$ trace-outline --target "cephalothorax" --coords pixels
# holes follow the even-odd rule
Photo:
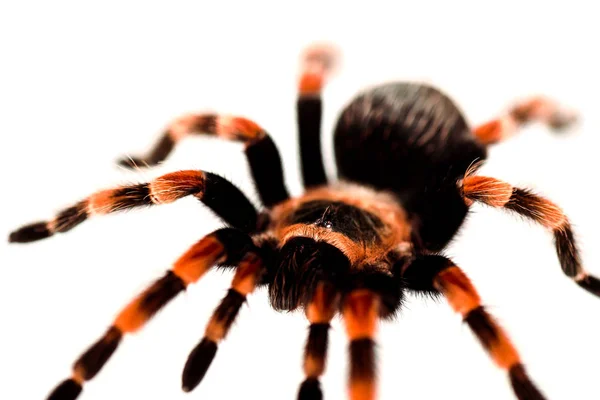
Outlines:
[[[510,135],[526,122],[539,121],[558,129],[571,124],[574,116],[547,99],[535,98],[521,102],[499,118],[471,130],[456,105],[440,91],[427,85],[412,83],[390,83],[366,90],[349,103],[337,121],[334,139],[339,181],[328,182],[322,160],[320,130],[322,109],[321,90],[335,59],[332,48],[315,45],[304,54],[297,106],[302,174],[306,193],[292,199],[285,186],[279,153],[269,135],[255,122],[241,117],[209,114],[185,115],[170,124],[159,142],[146,157],[120,161],[125,166],[155,165],[166,158],[179,140],[190,134],[209,134],[244,143],[252,176],[264,208],[259,212],[240,190],[217,174],[194,170],[172,172],[147,183],[102,190],[61,211],[54,219],[21,227],[10,235],[10,242],[29,242],[66,232],[90,217],[138,207],[170,203],[186,196],[195,196],[229,225],[204,237],[178,259],[170,270],[120,311],[106,333],[75,362],[72,376],[60,384],[49,396],[48,400],[73,400],[81,393],[84,382],[93,378],[113,354],[125,334],[137,331],[161,308],[216,265],[236,270],[230,290],[216,309],[198,346],[192,351],[183,372],[182,388],[189,392],[201,381],[216,353],[218,343],[224,338],[246,298],[257,286],[267,286],[271,304],[277,311],[303,308],[310,323],[304,363],[306,377],[298,393],[299,400],[322,399],[319,378],[324,373],[329,323],[336,314],[341,313],[350,342],[349,397],[354,400],[375,399],[375,335],[378,319],[391,316],[400,309],[406,291],[445,296],[451,307],[464,319],[497,365],[507,371],[515,394],[521,400],[538,400],[544,398],[528,377],[517,352],[508,337],[481,304],[478,293],[461,269],[441,253],[461,226],[473,201],[509,210],[540,224],[553,233],[556,250],[564,273],[585,289],[600,296],[600,280],[584,271],[569,221],[558,206],[538,195],[496,179],[477,175],[477,168],[486,157],[486,147]]]

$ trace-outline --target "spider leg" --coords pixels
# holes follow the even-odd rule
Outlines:
[[[261,257],[253,252],[248,252],[239,263],[229,291],[215,310],[206,328],[205,336],[190,354],[184,368],[182,376],[182,387],[185,392],[191,391],[201,382],[214,358],[218,345],[226,336],[247,296],[254,291],[265,271],[265,266]]]
[[[337,310],[339,297],[339,293],[332,284],[326,281],[320,281],[317,286],[311,299],[306,307],[306,316],[310,323],[308,339],[305,346],[303,366],[306,378],[301,385],[298,394],[298,400],[317,400],[323,398],[322,392],[320,388],[319,378],[323,373],[325,368],[328,344],[328,332],[330,327],[330,323]]]
[[[161,309],[178,294],[185,290],[187,286],[198,281],[215,263],[225,263],[229,265],[236,265],[239,261],[253,246],[252,240],[246,233],[230,228],[224,228],[208,235],[195,244],[175,262],[173,268],[151,285],[126,306],[117,316],[107,332],[80,357],[74,364],[72,377],[64,381],[49,395],[48,400],[73,400],[80,394],[85,381],[91,380],[102,368],[117,348],[124,335],[138,331]]]
[[[588,274],[581,264],[581,259],[570,223],[567,217],[560,208],[549,200],[537,195],[526,189],[516,188],[509,184],[494,178],[479,176],[475,176],[467,174],[463,180],[462,185],[463,195],[468,202],[475,201],[494,207],[507,209],[542,225],[553,233],[555,246],[563,272],[580,286],[595,295],[600,296],[600,279]]]
[[[573,111],[565,109],[560,105],[550,99],[542,97],[535,97],[518,103],[508,110],[506,114],[498,118],[483,124],[475,128],[474,133],[480,140],[483,144],[490,145],[496,143],[514,135],[523,125],[532,122],[541,122],[549,126],[555,130],[561,130],[567,128],[577,121],[577,116]]]
[[[308,188],[326,184],[327,178],[323,162],[321,142],[322,101],[321,94],[325,81],[337,62],[337,53],[332,47],[321,45],[313,45],[303,53],[300,78],[298,84],[299,95],[297,102],[297,120],[299,133],[301,166],[304,186]]]
[[[159,141],[148,155],[141,158],[125,159],[118,161],[121,165],[132,167],[146,164],[150,166],[155,165],[164,160],[179,141],[192,134],[206,134],[244,143],[246,155],[254,182],[261,200],[265,206],[270,207],[284,200],[289,197],[284,181],[281,159],[277,147],[266,131],[254,122],[243,117],[209,114],[191,114],[180,117],[170,124]]]
[[[374,338],[379,318],[380,306],[380,296],[371,290],[362,288],[350,291],[343,300],[342,313],[350,343],[349,347],[350,357],[349,390],[349,399],[354,400],[374,400],[376,396],[376,376],[375,343]]]
[[[406,281],[409,289],[428,293],[439,292],[443,294],[454,311],[459,313],[497,365],[508,372],[513,390],[519,400],[545,400],[543,396],[528,377],[517,351],[512,344],[508,336],[501,327],[483,307],[478,293],[464,272],[449,259],[439,255],[426,255],[418,257],[405,267],[402,276]]]
[[[397,272],[392,259],[400,259],[394,256],[380,265],[363,265],[350,271],[344,289],[344,294],[342,298],[342,315],[350,342],[349,349],[350,357],[349,396],[350,400],[373,400],[377,397],[376,346],[374,338],[379,319],[391,319],[401,307],[404,298],[405,284]]]
[[[193,195],[201,201],[218,215],[228,224],[247,232],[255,230],[257,226],[257,212],[253,205],[239,189],[223,178],[215,174],[201,171],[187,170],[167,174],[159,177],[150,182],[104,190],[95,193],[74,205],[59,212],[56,217],[49,221],[38,222],[24,226],[10,234],[9,241],[23,243],[44,239],[54,234],[67,232],[93,215],[101,215],[139,207],[170,203],[183,197]]]

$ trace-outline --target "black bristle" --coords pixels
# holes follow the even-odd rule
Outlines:
[[[73,400],[78,397],[82,390],[82,386],[78,383],[72,379],[67,379],[57,386],[53,391],[47,398],[47,400]]]
[[[194,389],[201,381],[205,375],[217,351],[217,344],[206,338],[203,339],[194,349],[189,356],[183,371],[182,378],[182,387],[183,391],[188,392]]]
[[[298,400],[322,400],[323,396],[318,379],[314,378],[308,378],[301,384],[298,395]]]
[[[510,369],[509,374],[510,380],[515,394],[519,400],[545,400],[545,398],[535,386],[531,381],[527,375],[523,365],[517,364]]]
[[[122,158],[118,160],[117,159],[117,164],[124,167],[129,168],[138,168],[145,167],[146,165],[145,161],[143,159],[136,157],[125,157],[127,158]]]
[[[9,243],[26,243],[35,241],[43,239],[49,237],[53,233],[48,230],[46,222],[39,222],[24,226],[17,230],[13,232],[9,235]]]

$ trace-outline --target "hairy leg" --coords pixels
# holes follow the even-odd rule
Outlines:
[[[545,400],[543,396],[528,377],[519,355],[507,334],[482,305],[480,297],[475,288],[462,270],[446,257],[438,255],[426,255],[417,257],[412,263],[403,267],[402,276],[406,281],[409,289],[416,291],[430,293],[435,292],[443,294],[453,310],[459,313],[498,367],[507,371],[514,392],[519,400]]]
[[[9,242],[24,243],[43,239],[58,233],[66,232],[93,216],[102,215],[135,208],[171,203],[184,197],[192,195],[209,207],[227,223],[234,227],[250,232],[255,230],[257,226],[257,213],[254,207],[242,192],[232,184],[220,176],[206,172],[193,170],[170,173],[159,177],[150,182],[108,189],[97,192],[58,213],[56,217],[48,221],[38,222],[24,226],[10,234]]]
[[[475,135],[479,138],[482,143],[489,145],[499,142],[512,136],[521,128],[525,125],[532,122],[540,122],[546,124],[554,130],[561,130],[567,128],[577,121],[577,115],[572,111],[566,109],[557,103],[550,99],[542,97],[535,97],[520,102],[509,109],[505,114],[498,118],[478,126],[474,131]]]

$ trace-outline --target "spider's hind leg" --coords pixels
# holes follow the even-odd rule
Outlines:
[[[300,78],[298,83],[297,118],[300,146],[300,153],[303,184],[307,188],[326,184],[327,180],[323,159],[321,145],[322,100],[321,93],[326,81],[338,62],[339,57],[333,47],[325,45],[313,45],[304,52],[302,60]]]
[[[505,114],[498,118],[478,126],[474,130],[474,134],[483,144],[490,145],[499,142],[512,136],[525,125],[532,122],[541,122],[556,131],[561,131],[570,127],[577,121],[577,113],[564,107],[552,100],[544,97],[534,97],[520,102],[509,109]]]

